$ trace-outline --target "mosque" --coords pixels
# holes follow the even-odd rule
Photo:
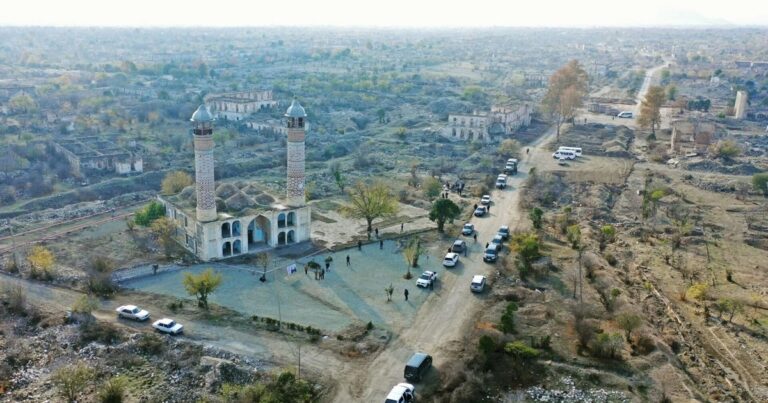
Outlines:
[[[305,201],[305,141],[306,111],[295,99],[284,114],[287,127],[287,175],[285,200],[278,201],[249,185],[240,188],[230,183],[221,184],[217,187],[214,180],[214,168],[213,115],[203,103],[191,116],[195,159],[195,184],[172,196],[161,195],[156,198],[166,207],[166,215],[176,226],[175,238],[179,244],[203,261],[223,259],[238,255],[254,253],[310,240],[311,230],[311,212]]]

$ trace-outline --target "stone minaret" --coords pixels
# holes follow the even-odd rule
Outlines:
[[[287,204],[290,206],[305,206],[305,126],[306,114],[304,109],[295,98],[286,112],[285,116],[287,120],[288,135],[287,142]]]
[[[198,221],[203,222],[213,221],[217,219],[217,214],[214,187],[214,156],[213,152],[214,148],[212,124],[213,118],[205,105],[200,105],[190,119],[193,124],[195,163],[196,199],[197,199],[196,216]]]

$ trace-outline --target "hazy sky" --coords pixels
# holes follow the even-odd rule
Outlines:
[[[620,26],[728,24],[739,25],[768,25],[768,1],[764,0],[444,0],[217,0],[210,1],[180,0],[4,0],[0,17],[0,25],[111,26],[267,26],[275,25],[308,26],[376,26],[449,27],[460,26],[477,27],[500,26]]]

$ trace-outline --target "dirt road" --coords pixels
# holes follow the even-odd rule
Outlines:
[[[530,147],[530,153],[523,158],[518,175],[510,176],[508,187],[504,190],[494,190],[491,195],[493,201],[489,215],[479,218],[475,217],[470,221],[475,224],[478,234],[478,241],[475,245],[471,238],[465,238],[472,249],[468,257],[461,257],[459,266],[441,272],[440,285],[425,303],[416,316],[416,320],[397,334],[382,352],[366,365],[347,378],[338,379],[341,385],[333,402],[370,402],[383,400],[392,386],[403,381],[403,367],[410,355],[417,351],[427,352],[433,356],[435,366],[438,370],[461,349],[476,347],[463,345],[487,294],[474,294],[468,289],[472,276],[478,274],[489,275],[496,270],[496,266],[482,261],[482,251],[486,242],[490,241],[502,224],[514,228],[525,218],[518,210],[519,189],[536,159],[548,157],[549,152],[539,149],[556,134],[553,128]]]

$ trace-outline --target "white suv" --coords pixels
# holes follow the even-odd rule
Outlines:
[[[470,285],[470,290],[473,292],[483,292],[486,284],[486,277],[481,275],[474,275],[472,281]]]
[[[415,401],[415,389],[412,384],[404,383],[399,383],[390,391],[386,398],[385,403],[410,403]]]

